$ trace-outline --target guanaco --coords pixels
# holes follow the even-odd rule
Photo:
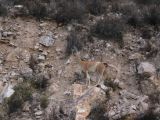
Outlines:
[[[96,73],[96,74],[98,77],[98,83],[95,85],[99,85],[101,81],[101,80],[105,80],[106,75],[106,71],[107,67],[110,67],[108,66],[115,68],[117,72],[117,74],[116,78],[117,78],[119,71],[115,66],[104,62],[94,61],[81,60],[80,53],[81,52],[76,52],[76,58],[81,68],[81,72],[83,71],[85,73],[85,77],[86,77],[89,83],[89,87],[90,85],[91,76],[90,78],[91,73]],[[87,81],[86,84],[87,86]]]

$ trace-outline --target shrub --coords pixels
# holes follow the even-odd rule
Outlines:
[[[141,35],[143,39],[151,39],[152,35],[152,31],[150,29],[146,28],[145,28],[141,30],[141,34],[143,35]]]
[[[147,112],[143,115],[142,115],[135,120],[159,120],[160,119],[160,115],[157,113],[153,113],[151,109],[150,111]]]
[[[31,80],[28,80],[33,88],[39,90],[45,90],[48,84],[48,80],[50,78],[47,78],[44,74],[37,74],[36,76],[35,74]]]
[[[44,96],[41,96],[40,101],[40,106],[45,109],[48,105],[48,101],[49,103],[48,98],[46,95],[42,95]]]
[[[146,24],[149,24],[155,26],[160,25],[160,14],[159,10],[160,12],[160,7],[155,5],[154,6],[148,7],[147,6],[145,10],[144,8],[143,15],[144,13],[144,18],[143,19]]]
[[[131,16],[130,16],[127,21],[127,25],[128,24],[136,28],[137,27],[143,26],[142,25],[142,23],[141,18],[135,15]]]
[[[123,15],[127,15],[127,16],[136,11],[137,11],[136,6],[133,4],[134,5],[130,4],[132,5],[128,4],[124,4],[124,5],[118,2],[114,2],[113,4],[112,2],[112,6],[111,11],[117,13],[122,13]]]
[[[0,16],[6,16],[7,14],[7,8],[3,5],[0,3]]]
[[[29,84],[27,83],[21,83],[14,88],[15,92],[14,93],[11,97],[7,99],[8,111],[10,113],[12,113],[18,111],[20,108],[21,110],[25,101],[33,99],[32,98],[32,90]]]
[[[12,1],[13,5],[23,5],[26,9],[25,14],[27,15],[31,15],[39,19],[42,18],[46,17],[47,15],[48,17],[47,6],[44,5],[48,3],[49,5],[49,1],[45,0],[11,0],[13,1],[10,0],[11,3]]]
[[[72,32],[67,36],[67,40],[66,53],[67,57],[68,56],[75,52],[76,52],[75,49],[78,50],[78,51],[82,49],[82,43],[80,42],[80,38],[78,36],[78,32],[74,31],[70,31]]]
[[[121,21],[117,20],[107,19],[102,19],[104,20],[99,20],[96,24],[92,26],[91,30],[91,34],[93,34],[95,36],[105,39],[112,39],[119,43],[119,44],[122,48],[123,44],[123,23]]]
[[[79,1],[71,0],[59,0],[61,1],[57,1],[56,4],[56,11],[57,11],[54,17],[55,20],[59,23],[67,23],[71,21],[72,20],[78,20],[76,21],[81,22],[82,19],[84,19],[84,15],[86,11],[85,10],[84,4],[81,1],[77,0]]]
[[[147,5],[156,4],[160,4],[160,1],[158,0],[135,0],[136,3],[141,4]]]
[[[150,101],[151,99],[152,104],[157,104],[158,103],[159,105],[160,101],[160,92],[157,91],[153,93],[154,94],[149,95]]]
[[[84,3],[86,3],[86,7],[91,14],[95,15],[99,15],[104,13],[106,8],[106,0],[86,0],[88,1],[85,0]]]
[[[109,118],[103,114],[105,114],[105,109],[103,105],[97,104],[99,105],[96,105],[92,108],[90,113],[88,117],[89,119],[94,120],[109,120]]]

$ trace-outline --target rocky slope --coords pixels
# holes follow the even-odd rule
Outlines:
[[[160,43],[159,38],[159,31],[154,31],[152,27],[150,27],[155,34],[149,39],[141,37],[139,29],[130,28],[123,34],[123,47],[119,47],[118,43],[108,39],[108,41],[98,37],[92,36],[92,42],[86,42],[80,51],[82,59],[101,61],[117,66],[120,70],[120,73],[117,81],[112,81],[106,80],[104,86],[94,86],[97,80],[93,80],[90,87],[86,86],[86,82],[84,76],[80,72],[80,66],[77,64],[75,56],[71,54],[69,57],[66,57],[67,39],[70,34],[73,30],[78,29],[78,37],[84,40],[79,42],[84,42],[88,33],[88,26],[94,24],[98,20],[104,19],[104,15],[99,16],[91,16],[90,20],[87,25],[84,25],[76,23],[69,23],[66,25],[58,27],[55,21],[49,20],[41,20],[39,21],[31,17],[1,17],[0,20],[0,113],[0,119],[5,120],[56,120],[108,120],[135,120],[145,119],[145,115],[150,115],[148,120],[151,119],[159,120],[160,108],[160,80],[159,76],[160,62],[160,56],[159,47]],[[115,78],[116,74],[113,68],[108,67],[107,70],[109,79]],[[109,13],[105,16],[112,17],[119,17],[122,15],[115,13]],[[149,118],[154,115],[158,115],[154,118]],[[107,87],[110,89],[103,89]]]

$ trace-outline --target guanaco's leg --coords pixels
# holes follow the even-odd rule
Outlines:
[[[88,82],[89,82],[89,87],[90,85],[90,77],[88,71],[86,71],[86,74]],[[86,84],[87,86],[87,81]]]
[[[104,71],[104,69],[100,75],[99,73],[99,79],[97,84],[98,86],[103,78]]]

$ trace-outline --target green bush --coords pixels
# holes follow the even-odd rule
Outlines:
[[[160,7],[156,5],[153,6],[147,7],[146,8],[145,10],[144,8],[143,15],[143,19],[144,23],[151,25],[156,26],[160,25],[160,14],[159,10],[160,12]]]
[[[18,111],[20,109],[22,109],[24,102],[30,100],[28,101],[32,100],[32,89],[28,83],[22,83],[18,84],[17,86],[15,86],[14,90],[15,90],[14,94],[9,98],[8,97],[7,102],[8,112],[11,113]]]
[[[96,24],[91,27],[91,34],[95,36],[106,40],[110,39],[115,41],[115,42],[119,43],[119,44],[122,48],[123,44],[123,33],[124,29],[123,28],[123,24],[120,20],[104,19],[103,20],[99,20]]]
[[[136,3],[141,4],[147,5],[156,4],[160,4],[160,1],[158,0],[135,0]]]
[[[84,18],[84,16],[86,12],[85,6],[80,0],[74,1],[76,0],[60,0],[55,3],[56,5],[56,11],[57,11],[55,15],[54,14],[54,19],[59,23],[67,23],[71,21],[72,20],[78,20],[76,21],[81,22]]]
[[[40,99],[40,106],[45,109],[48,105],[48,101],[49,103],[48,98],[46,95],[42,95]]]
[[[99,15],[104,13],[106,9],[106,3],[107,5],[106,0],[85,0],[84,2],[86,5],[86,7],[91,14],[95,15]]]

